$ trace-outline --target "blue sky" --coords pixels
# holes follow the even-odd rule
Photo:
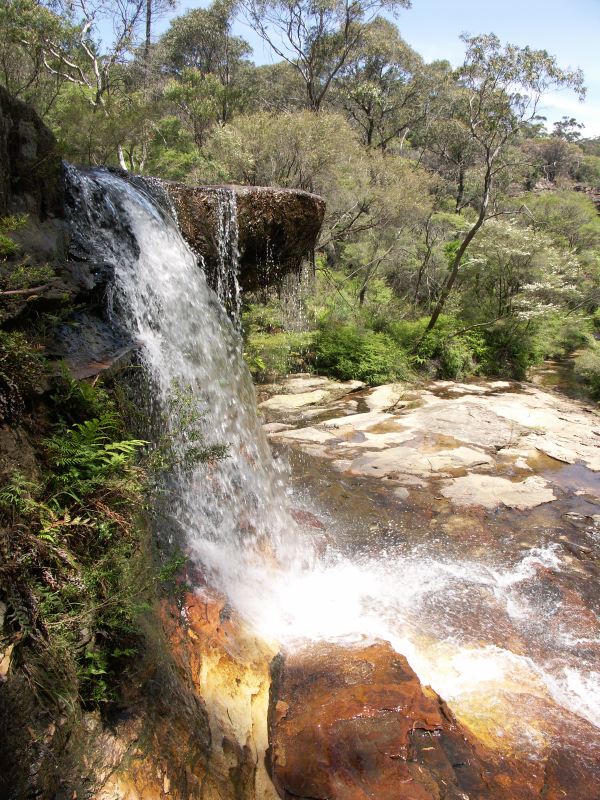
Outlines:
[[[565,115],[573,116],[586,125],[583,136],[600,136],[600,0],[514,0],[413,0],[413,7],[400,13],[396,20],[402,37],[428,61],[445,58],[456,64],[461,62],[464,47],[458,36],[465,31],[471,34],[494,32],[502,39],[519,45],[545,49],[557,57],[561,66],[580,67],[584,72],[589,94],[582,105],[572,93],[564,92],[549,94],[541,111],[551,123]],[[236,32],[248,40],[254,49],[254,61],[260,64],[272,61],[273,57],[257,35],[247,26],[238,25]],[[180,14],[187,9],[206,6],[207,2],[182,1],[178,6],[176,14]],[[160,27],[165,28],[167,20],[163,20]]]

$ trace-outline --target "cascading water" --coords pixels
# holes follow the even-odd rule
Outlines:
[[[171,522],[179,529],[205,569],[211,570],[214,583],[224,591],[241,577],[258,552],[289,561],[299,555],[298,542],[294,536],[294,522],[288,512],[285,485],[258,422],[252,382],[242,357],[241,340],[214,292],[208,286],[194,256],[181,237],[161,187],[138,181],[135,186],[105,170],[86,173],[70,170],[72,217],[77,239],[90,241],[95,255],[114,265],[114,292],[117,320],[137,343],[154,393],[153,403],[166,423],[172,446],[183,458],[189,446],[189,432],[180,429],[177,406],[191,401],[204,417],[204,444],[228,447],[227,457],[191,471],[179,471],[172,480],[174,499],[170,508]],[[234,206],[230,205],[219,232],[220,238],[233,237],[223,248],[223,255],[235,253]]]
[[[139,345],[141,358],[149,376],[158,408],[168,413],[174,391],[189,391],[205,415],[206,444],[227,444],[227,458],[174,474],[171,516],[205,574],[260,633],[289,647],[308,639],[377,637],[386,639],[407,656],[422,678],[454,705],[456,711],[502,702],[503,692],[527,685],[533,696],[550,696],[553,702],[600,726],[600,674],[578,662],[582,642],[562,642],[552,658],[537,659],[536,643],[544,643],[544,623],[555,614],[552,597],[529,597],[525,588],[538,569],[562,567],[552,547],[532,552],[520,561],[501,568],[436,558],[415,548],[380,545],[378,551],[347,557],[333,544],[324,556],[316,557],[309,531],[296,524],[288,506],[302,502],[286,489],[285,475],[274,460],[258,421],[252,384],[242,357],[240,337],[200,271],[195,258],[180,235],[164,194],[140,182],[134,186],[106,171],[70,172],[72,216],[76,240],[92,242],[89,250],[115,267],[115,313]],[[491,629],[503,614],[523,638],[518,654],[495,643]],[[230,256],[236,250],[233,206],[218,231]],[[186,436],[173,413],[167,423],[176,448],[186,451]],[[520,727],[525,753],[536,733],[525,724]],[[542,622],[537,633],[528,622],[537,615]]]
[[[236,327],[240,326],[241,302],[241,294],[238,276],[239,266],[237,204],[235,192],[227,188],[219,188],[215,190],[216,200],[217,261],[214,278],[214,287],[219,300],[229,313]]]

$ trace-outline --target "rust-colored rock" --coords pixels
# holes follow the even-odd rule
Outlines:
[[[217,222],[219,191],[225,188],[234,192],[236,197],[239,234],[238,244],[240,260],[239,282],[243,290],[253,290],[276,283],[283,275],[298,271],[302,260],[314,247],[324,218],[325,202],[318,196],[299,190],[249,186],[201,187],[172,183],[164,183],[176,207],[182,234],[195,251],[203,257],[210,285],[218,261]]]
[[[270,764],[273,780],[282,798],[327,798],[331,800],[352,800],[404,798],[408,800],[427,800],[435,798],[484,798],[501,797],[483,776],[479,757],[445,704],[433,691],[423,687],[404,657],[394,652],[387,643],[377,643],[364,648],[349,648],[338,645],[321,645],[284,658],[280,656],[273,662],[270,713]]]
[[[268,745],[267,722],[270,677],[269,665],[276,648],[255,635],[231,608],[224,597],[206,587],[196,593],[189,593],[185,600],[185,624],[165,606],[163,624],[168,634],[172,653],[182,675],[186,675],[186,683],[191,681],[207,713],[211,736],[211,748],[201,794],[190,793],[189,798],[212,800],[231,797],[246,800],[275,800],[276,793],[265,768],[265,753]]]
[[[321,644],[284,657],[279,654],[271,665],[272,681],[269,715],[269,768],[277,791],[283,799],[372,800],[523,800],[596,797],[597,768],[594,753],[583,751],[590,738],[590,727],[582,719],[580,748],[551,747],[535,759],[489,750],[458,722],[442,699],[428,687],[424,688],[404,657],[394,652],[388,644],[379,642],[366,647],[346,647],[336,644]]]

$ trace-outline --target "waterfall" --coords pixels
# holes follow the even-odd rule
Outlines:
[[[219,188],[215,191],[216,197],[216,224],[217,246],[217,261],[214,278],[214,287],[219,300],[229,313],[237,328],[240,324],[241,308],[241,295],[238,277],[239,266],[237,204],[235,192],[227,188]]]
[[[547,697],[600,727],[600,675],[580,648],[588,643],[558,637],[550,658],[546,658],[545,625],[535,621],[551,620],[556,610],[555,598],[529,594],[537,570],[562,569],[552,546],[531,552],[519,562],[491,568],[476,561],[458,562],[406,540],[397,542],[378,534],[370,551],[345,551],[335,544],[317,558],[309,529],[296,522],[288,507],[302,502],[289,494],[285,470],[274,460],[258,419],[253,387],[242,357],[240,336],[180,234],[169,201],[161,187],[141,180],[128,182],[103,169],[84,173],[69,169],[69,198],[74,251],[114,268],[114,319],[139,346],[139,355],[150,383],[153,403],[163,417],[174,448],[183,455],[192,442],[173,407],[173,398],[200,410],[206,445],[227,445],[227,457],[187,470],[175,467],[169,483],[168,519],[159,533],[168,538],[173,527],[179,530],[202,573],[260,633],[289,647],[308,639],[385,639],[406,656],[423,681],[430,684],[461,713],[477,719],[483,707],[514,704],[514,687],[524,687],[531,697]],[[223,190],[219,227],[224,273],[235,264],[236,235],[234,198]],[[495,642],[495,620],[508,618],[531,648],[515,652]],[[531,751],[535,727],[520,724],[523,752]],[[329,534],[334,542],[350,535],[328,519]],[[355,525],[369,525],[367,515]],[[225,276],[222,299],[227,300]]]
[[[252,382],[242,356],[241,339],[217,296],[209,287],[196,258],[182,238],[165,192],[157,185],[136,178],[135,185],[103,169],[83,172],[70,169],[68,175],[74,245],[111,264],[114,270],[115,321],[126,329],[131,339],[138,343],[140,357],[150,382],[153,407],[165,422],[172,446],[183,458],[190,446],[190,432],[180,428],[181,409],[188,417],[190,403],[202,418],[205,446],[227,446],[226,456],[190,470],[176,469],[170,480],[169,522],[165,524],[165,536],[171,526],[179,530],[187,545],[217,587],[225,591],[245,574],[259,555],[288,562],[299,556],[299,541],[294,520],[287,510],[288,501],[281,469],[274,461],[258,419]],[[222,190],[219,239],[222,243],[223,281],[221,285],[227,300],[227,276],[231,277],[236,251],[235,199],[232,192]]]

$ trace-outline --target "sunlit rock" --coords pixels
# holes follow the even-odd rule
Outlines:
[[[496,508],[502,504],[510,508],[521,510],[529,509],[556,499],[556,495],[545,480],[537,476],[531,476],[522,481],[512,481],[506,478],[489,475],[470,474],[465,476],[456,478],[446,483],[442,489],[442,494],[458,506],[465,505],[479,505],[489,508]]]
[[[296,376],[291,379],[273,387],[271,396],[259,403],[259,408],[264,411],[279,415],[313,406],[326,404],[365,387],[361,381],[352,381],[340,382],[324,378],[314,378],[310,376]],[[265,392],[265,386],[261,390]]]
[[[508,798],[507,794],[498,790],[486,774],[475,748],[442,700],[432,690],[422,686],[404,657],[398,654],[386,643],[380,642],[370,646],[350,647],[325,643],[275,659],[272,669],[273,679],[269,719],[270,748],[269,753],[270,769],[281,798],[327,798],[331,800],[363,800],[370,797],[379,800],[432,800],[439,798]]]

